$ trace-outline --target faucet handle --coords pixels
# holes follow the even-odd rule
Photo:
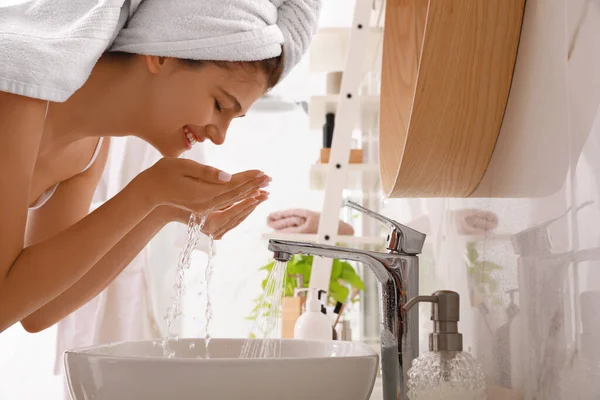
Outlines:
[[[421,253],[425,241],[426,235],[384,216],[371,210],[367,209],[352,201],[346,201],[345,206],[352,208],[381,222],[391,228],[387,238],[386,249],[394,252],[412,255]]]

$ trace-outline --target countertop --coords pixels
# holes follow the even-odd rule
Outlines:
[[[506,388],[500,387],[493,385],[488,385],[487,396],[487,400],[523,400],[523,396],[519,392],[511,390]],[[369,400],[383,400],[382,384],[381,377],[378,377],[376,381],[371,395]]]
[[[382,384],[381,377],[378,377],[376,381],[371,395],[369,399],[370,400],[383,400]]]

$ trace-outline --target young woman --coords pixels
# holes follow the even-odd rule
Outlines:
[[[219,237],[245,219],[268,196],[264,189],[271,179],[255,169],[234,175],[178,157],[197,142],[208,140],[222,145],[231,119],[242,117],[252,104],[289,72],[306,50],[318,18],[319,0],[80,0],[21,0],[16,5],[0,6],[0,188],[0,332],[18,321],[31,333],[48,328],[101,292],[168,221],[187,222],[190,212],[209,215],[204,231]],[[124,190],[88,216],[88,211],[107,156],[110,136],[137,135],[159,150],[165,158],[136,177]]]

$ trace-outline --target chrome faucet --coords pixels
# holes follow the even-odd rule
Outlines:
[[[275,259],[279,261],[289,261],[293,254],[304,254],[360,262],[370,268],[378,280],[381,326],[381,366],[384,400],[408,399],[406,395],[407,390],[406,386],[407,374],[412,362],[418,355],[419,350],[418,341],[418,310],[415,308],[409,311],[403,309],[408,300],[418,295],[419,277],[417,254],[421,252],[425,239],[425,235],[365,208],[349,201],[344,204],[386,224],[390,229],[386,245],[388,252],[384,253],[317,244],[278,240],[273,239],[269,241],[269,250],[273,251]]]

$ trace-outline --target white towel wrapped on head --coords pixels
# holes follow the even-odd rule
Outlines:
[[[0,1],[0,90],[24,96],[57,102],[62,102],[66,100],[85,83],[98,59],[110,45],[120,28],[124,23],[126,14],[122,14],[123,0],[22,0],[15,4],[7,4]]]
[[[99,57],[107,50],[199,60],[254,61],[279,56],[284,48],[284,77],[295,66],[306,51],[317,25],[321,0],[57,0],[23,0],[11,5],[0,5],[0,90],[30,97],[59,102],[65,101],[85,83]]]
[[[284,55],[283,77],[297,64],[308,48],[313,34],[316,30],[320,8],[320,0],[179,0],[175,2],[159,0],[136,0],[131,8],[134,10],[127,24],[117,37],[111,51],[121,51],[147,55],[166,56],[196,60],[241,61],[255,61],[279,56],[283,45]]]

